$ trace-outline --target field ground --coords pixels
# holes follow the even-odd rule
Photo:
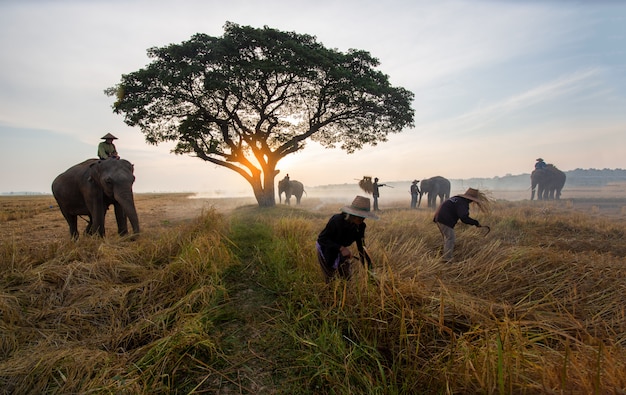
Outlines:
[[[34,242],[68,237],[68,227],[52,195],[24,196],[0,196],[0,239],[14,238],[18,239],[27,238]],[[142,229],[164,226],[196,218],[204,210],[215,208],[218,212],[227,213],[240,206],[257,204],[253,197],[233,198],[202,198],[190,193],[147,193],[135,195],[137,209]],[[559,201],[544,202],[534,201],[532,205],[542,205],[559,211],[584,213],[594,217],[615,220],[626,219],[626,185],[608,185],[603,188],[580,188],[566,191],[563,198]],[[323,197],[312,195],[312,197],[302,197],[301,209],[330,214],[337,212],[342,206],[350,203],[354,195]],[[388,199],[382,196],[378,203],[383,211],[409,208],[409,199],[402,201],[394,194]],[[491,191],[492,197],[499,200],[520,201],[525,196],[529,204],[528,191]],[[107,217],[106,227],[108,232],[115,232],[114,216],[111,207]],[[85,222],[79,219],[79,230],[84,229]],[[427,210],[423,201],[420,210]]]
[[[373,274],[357,266],[354,282],[324,284],[312,244],[329,216],[351,202],[355,193],[326,197],[310,193],[299,206],[258,209],[253,198],[202,198],[189,194],[135,194],[143,236],[133,242],[115,237],[114,213],[107,215],[107,239],[85,238],[70,243],[67,226],[52,196],[0,196],[1,287],[0,292],[0,394],[61,393],[114,393],[317,394],[344,393],[391,394],[421,393],[626,394],[626,317],[624,307],[626,190],[613,188],[568,190],[561,201],[537,202],[522,198],[528,191],[492,191],[497,201],[491,214],[474,213],[494,230],[487,236],[479,229],[460,226],[454,265],[439,260],[440,234],[432,224],[432,209],[409,210],[406,195],[386,193],[380,201],[381,220],[368,222],[368,247],[375,263]]]

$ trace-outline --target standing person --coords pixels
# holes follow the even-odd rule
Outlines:
[[[419,181],[418,180],[414,180],[411,185],[410,189],[411,199],[411,206],[410,204],[411,209],[416,209],[418,200],[418,196],[420,192],[418,185],[417,185]]]
[[[470,217],[469,208],[471,203],[475,203],[481,212],[488,213],[490,201],[485,194],[476,189],[470,188],[464,194],[451,197],[445,201],[438,207],[433,220],[437,225],[443,237],[443,259],[449,263],[452,259],[456,239],[454,227],[459,220],[466,224],[481,227],[479,221]]]
[[[373,189],[372,190],[374,211],[380,211],[378,206],[379,188],[379,187],[386,186],[386,184],[379,184],[378,181],[379,180],[376,176],[372,185]]]
[[[367,261],[368,268],[372,268],[372,263],[365,249],[365,218],[379,218],[370,211],[370,199],[362,196],[356,196],[351,205],[343,207],[340,213],[333,215],[319,235],[316,244],[316,248],[320,265],[327,283],[337,275],[345,279],[351,279],[351,266],[353,255],[349,247],[355,242],[363,264]]]
[[[98,157],[101,159],[106,159],[111,158],[118,159],[120,158],[113,143],[113,140],[118,138],[111,134],[112,133],[108,133],[102,137],[105,141],[99,143],[98,148]]]

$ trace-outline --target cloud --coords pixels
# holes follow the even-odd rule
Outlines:
[[[580,167],[603,165],[619,167],[616,150],[624,145],[626,90],[626,39],[623,26],[626,7],[622,3],[526,1],[354,1],[227,1],[103,0],[13,1],[0,1],[0,134],[5,152],[0,161],[4,168],[15,160],[28,161],[17,174],[2,178],[3,188],[15,189],[38,183],[37,191],[49,189],[50,175],[41,176],[41,168],[59,170],[94,154],[100,136],[109,131],[119,137],[119,151],[137,163],[138,185],[142,190],[213,189],[231,183],[236,190],[246,189],[239,176],[196,159],[171,155],[168,146],[147,146],[140,130],[126,126],[121,116],[112,113],[112,99],[102,91],[118,82],[122,74],[138,70],[149,62],[145,51],[150,47],[182,42],[198,31],[219,37],[226,21],[259,27],[264,26],[316,36],[325,46],[345,51],[351,48],[366,50],[381,61],[380,69],[397,85],[415,92],[416,128],[390,137],[389,141],[349,155],[339,150],[324,150],[311,143],[306,150],[283,160],[278,167],[299,177],[309,185],[350,182],[368,172],[386,180],[419,178],[440,173],[449,177],[502,175],[527,170],[528,160],[540,155]],[[48,151],[64,153],[49,159]],[[25,130],[29,140],[16,137]]]
[[[497,120],[511,115],[517,112],[525,111],[532,107],[555,101],[568,96],[572,96],[597,84],[596,78],[600,72],[596,68],[577,72],[561,77],[512,96],[485,106],[481,106],[458,116],[432,124],[420,126],[420,128],[431,130],[445,130],[452,135],[472,133],[486,128],[490,124]]]

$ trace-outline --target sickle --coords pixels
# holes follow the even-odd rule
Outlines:
[[[491,228],[489,226],[485,225],[481,225],[482,228],[487,228],[487,232],[483,235],[485,236],[489,234],[491,230]]]

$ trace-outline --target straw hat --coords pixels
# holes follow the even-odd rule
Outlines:
[[[117,139],[117,137],[116,137],[110,133],[108,133],[104,136],[100,138],[103,139]]]
[[[351,205],[343,207],[341,211],[348,214],[364,218],[379,219],[375,214],[371,212],[370,205],[370,199],[366,197],[360,196],[356,196]]]
[[[419,180],[413,180],[412,183],[414,184],[419,183]]]
[[[476,189],[472,188],[468,188],[466,192],[464,194],[458,195],[457,196],[463,197],[467,199],[471,200],[475,202],[479,202],[481,199],[479,195],[479,191]]]
[[[545,161],[541,158],[537,158],[536,161]]]
[[[468,188],[465,193],[457,196],[465,198],[472,201],[476,203],[481,211],[485,212],[489,212],[490,206],[491,201],[489,197],[482,192],[477,189],[472,188]]]

